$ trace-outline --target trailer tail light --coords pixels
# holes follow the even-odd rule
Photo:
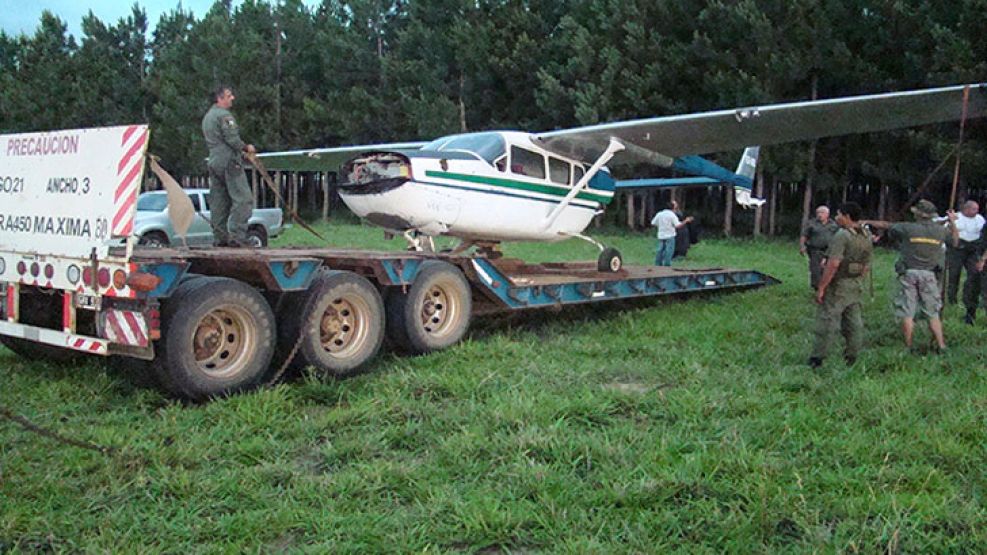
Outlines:
[[[88,286],[93,287],[95,283],[93,276],[93,272],[90,267],[86,267],[82,272],[83,283]]]
[[[151,340],[157,340],[161,338],[160,323],[160,311],[156,308],[152,308],[147,311],[147,315],[149,328],[149,336]]]
[[[55,269],[54,271],[54,266],[51,264],[46,264],[44,268],[44,274],[47,279],[50,280],[54,277]]]
[[[0,259],[0,275],[1,275],[5,272],[6,268],[6,263],[5,259],[1,258]]]
[[[112,280],[114,288],[118,290],[122,290],[127,284],[127,275],[122,269],[118,269],[113,272],[113,276]]]
[[[111,282],[111,275],[109,269],[105,268],[100,268],[97,273],[97,281],[99,286],[103,288],[108,287]]]
[[[27,266],[25,262],[20,260],[17,264],[17,270],[18,274],[23,275],[27,272]]]
[[[158,287],[162,280],[160,277],[153,274],[142,272],[136,272],[131,274],[126,280],[126,283],[132,290],[140,292],[148,292],[152,291]]]
[[[30,267],[30,272],[33,277],[37,278],[40,274],[40,266],[37,262],[33,262]]]
[[[81,271],[78,266],[73,264],[68,267],[66,271],[66,276],[69,282],[75,285],[79,282],[81,275]]]

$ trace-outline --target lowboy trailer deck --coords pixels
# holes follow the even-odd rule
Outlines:
[[[477,314],[753,287],[777,282],[773,278],[752,270],[627,267],[616,272],[599,272],[595,262],[530,264],[514,259],[418,252],[389,252],[328,248],[221,249],[209,248],[158,249],[135,246],[133,219],[148,132],[145,125],[0,136],[0,169],[4,169],[0,223],[0,342],[25,357],[67,360],[85,354],[146,360],[161,385],[175,396],[202,399],[247,390],[276,379],[289,367],[309,367],[341,377],[367,367],[380,350],[385,337],[402,350],[419,355],[458,343]],[[10,143],[41,147],[11,149]]]
[[[66,358],[73,352],[127,356],[148,360],[163,387],[178,396],[200,399],[249,389],[263,383],[284,366],[312,366],[323,372],[343,377],[367,367],[379,351],[385,336],[402,350],[416,355],[449,347],[462,339],[475,315],[570,305],[754,287],[776,283],[776,279],[756,271],[720,268],[692,269],[629,266],[615,273],[597,271],[595,262],[528,264],[516,259],[325,248],[214,249],[172,249],[136,248],[129,258],[131,272],[124,281],[149,283],[132,298],[58,291],[36,283],[26,259],[7,266],[27,268],[24,274],[0,273],[2,295],[0,341],[25,356]],[[85,273],[98,276],[101,270],[98,266]]]

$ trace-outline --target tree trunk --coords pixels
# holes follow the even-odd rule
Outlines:
[[[882,221],[886,220],[887,216],[888,196],[888,189],[887,185],[882,184],[880,188],[879,198],[878,205],[878,214],[877,219]]]
[[[323,196],[322,203],[322,219],[328,222],[330,210],[330,198],[329,177],[328,173],[319,173],[322,189]]]
[[[761,234],[761,227],[763,211],[763,205],[758,205],[755,209],[753,233],[754,237],[759,237]],[[755,193],[758,198],[763,198],[763,165],[759,163],[756,173],[756,180]]]
[[[810,146],[809,156],[803,200],[802,221],[807,221],[811,214],[811,210],[813,190],[813,184],[815,173],[815,163],[816,151],[818,140],[813,140]],[[816,101],[818,90],[818,76],[813,74],[812,83],[811,99]]]
[[[282,127],[282,35],[279,24],[276,20],[274,23],[275,39],[275,79],[276,83],[275,94],[275,116],[274,121],[276,128],[276,133],[275,137],[277,146],[281,147]]]
[[[778,204],[778,196],[780,191],[777,178],[773,178],[771,188],[769,203],[768,230],[768,234],[773,237],[776,233],[776,215]]]
[[[466,110],[464,98],[465,82],[465,73],[461,70],[459,78],[459,109],[460,129],[463,134],[467,132]]]
[[[627,206],[627,225],[629,229],[634,229],[635,221],[635,217],[634,196],[633,192],[626,192]]]
[[[281,184],[282,186],[281,174],[280,170],[275,172],[274,181],[275,185],[279,194],[275,195],[275,208],[281,208],[280,197],[280,193],[282,189]]]
[[[723,227],[723,232],[725,236],[730,237],[732,233],[732,218],[734,201],[733,203],[734,191],[732,186],[725,186],[725,205]]]

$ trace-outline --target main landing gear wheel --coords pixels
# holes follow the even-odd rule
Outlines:
[[[597,262],[597,271],[614,273],[619,271],[623,265],[622,257],[619,251],[616,248],[608,247],[601,252]]]
[[[421,354],[445,348],[457,343],[469,328],[472,306],[470,287],[460,270],[447,262],[431,260],[423,263],[415,280],[406,293],[395,290],[388,295],[386,303],[388,336],[401,348],[415,354]]]
[[[247,284],[228,278],[198,278],[185,282],[168,301],[162,316],[162,337],[156,374],[165,387],[175,394],[198,400],[249,390],[259,385],[274,353],[275,319],[269,305],[262,295]]]
[[[319,371],[338,377],[345,377],[358,373],[376,356],[382,344],[384,335],[384,303],[377,289],[366,279],[352,272],[338,271],[326,271],[319,274],[308,289],[286,301],[279,312],[279,348],[274,367],[279,368],[298,344],[298,349],[289,365],[296,370],[311,365]]]

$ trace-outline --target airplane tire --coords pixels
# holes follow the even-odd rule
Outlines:
[[[622,256],[616,248],[610,247],[606,247],[601,253],[598,259],[597,264],[598,271],[614,273],[619,271],[623,266]]]
[[[298,349],[289,365],[296,370],[312,365],[317,371],[337,377],[352,376],[365,368],[379,351],[384,339],[384,303],[378,290],[366,279],[352,272],[327,270],[319,273],[307,291],[288,297],[279,311],[278,322],[279,334],[278,349],[272,369],[279,369],[298,343]]]
[[[162,313],[162,335],[157,364],[166,387],[179,395],[194,400],[202,400],[249,390],[259,386],[273,356],[276,335],[274,316],[269,304],[260,293],[250,286],[234,279],[217,277],[193,279],[182,285],[169,301]]]
[[[388,337],[400,348],[414,354],[421,354],[446,348],[460,341],[470,326],[472,303],[470,286],[460,270],[447,262],[431,260],[423,263],[416,277],[406,294],[396,289],[389,294],[386,301]]]

